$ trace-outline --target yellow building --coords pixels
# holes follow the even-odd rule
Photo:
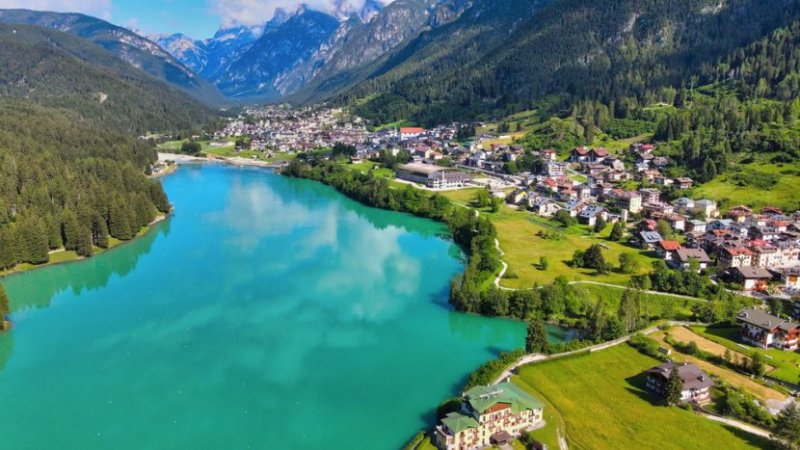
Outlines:
[[[535,429],[543,426],[543,403],[512,383],[504,383],[493,386],[481,386],[473,388],[464,393],[461,411],[448,414],[435,429],[435,443],[441,450],[469,450],[497,444],[503,444],[520,435],[523,431]]]

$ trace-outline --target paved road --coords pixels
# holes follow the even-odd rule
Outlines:
[[[537,353],[524,355],[509,366],[494,380],[492,384],[498,384],[510,378],[515,370],[524,365],[568,356],[584,352],[591,353],[613,347],[628,341],[633,335],[641,333],[646,335],[654,333],[659,329],[656,325],[649,328],[624,336],[615,340],[572,351],[549,355]],[[669,325],[688,325],[688,322],[668,322]]]
[[[768,431],[758,427],[735,420],[703,413],[699,414],[709,419],[710,420],[722,423],[736,428],[749,433],[769,439],[772,439],[772,434]]]

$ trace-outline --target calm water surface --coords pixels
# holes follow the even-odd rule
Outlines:
[[[466,374],[498,352],[523,345],[525,327],[520,323],[455,314],[447,309],[448,281],[462,269],[462,253],[443,236],[446,230],[439,224],[395,213],[366,208],[317,183],[283,178],[264,171],[216,166],[186,166],[163,181],[177,213],[145,237],[88,261],[43,269],[3,280],[12,300],[14,331],[0,336],[0,433],[4,449],[212,448],[393,449],[431,421],[431,411],[439,400],[454,393]]]

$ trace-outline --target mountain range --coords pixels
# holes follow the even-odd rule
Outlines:
[[[321,12],[302,5],[292,12],[278,9],[268,22],[258,26],[227,25],[209,39],[195,40],[181,34],[148,38],[89,16],[13,10],[0,10],[0,22],[30,24],[62,31],[90,41],[156,78],[210,104],[287,101],[305,103],[327,100],[342,104],[357,104],[358,112],[377,123],[404,120],[427,123],[510,113],[526,108],[550,94],[557,94],[564,108],[572,101],[593,100],[616,103],[644,100],[660,89],[681,87],[706,66],[800,18],[799,5],[793,0],[610,0],[601,8],[583,0],[397,0],[387,4],[378,0],[368,0],[357,10],[342,0],[335,11]]]

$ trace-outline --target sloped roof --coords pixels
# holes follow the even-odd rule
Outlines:
[[[510,404],[512,413],[517,414],[522,411],[528,409],[539,409],[543,407],[543,403],[526,392],[514,384],[508,382],[492,386],[481,386],[475,387],[467,391],[464,396],[474,410],[481,412],[485,411],[498,403]]]
[[[471,416],[466,415],[459,412],[451,412],[440,421],[455,434],[457,434],[468,428],[479,428],[479,423]]]

